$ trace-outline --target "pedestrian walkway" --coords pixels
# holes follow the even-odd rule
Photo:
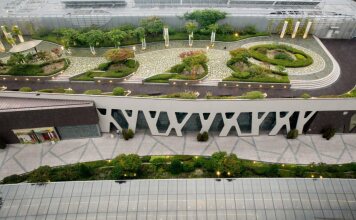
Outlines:
[[[308,164],[313,162],[318,163],[342,164],[356,161],[356,134],[349,134],[337,135],[328,141],[324,139],[319,135],[302,135],[294,140],[287,140],[283,135],[275,136],[239,137],[235,136],[221,137],[212,134],[207,142],[196,142],[196,136],[192,134],[188,134],[182,137],[171,136],[167,137],[159,136],[152,136],[148,133],[138,132],[133,139],[126,141],[114,135],[106,134],[99,138],[81,139],[69,140],[61,141],[55,144],[48,143],[33,145],[28,145],[16,144],[10,145],[4,150],[0,150],[0,179],[12,174],[28,172],[42,165],[46,165],[55,166],[95,160],[110,159],[120,154],[128,154],[132,153],[142,155],[210,155],[218,151],[223,151],[235,153],[240,158],[261,161],[283,163],[287,163]]]

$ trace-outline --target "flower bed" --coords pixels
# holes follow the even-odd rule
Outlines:
[[[278,71],[269,69],[253,64],[247,59],[251,57],[249,50],[240,48],[230,51],[231,59],[227,62],[227,66],[233,70],[232,76],[223,79],[223,81],[229,81],[250,82],[254,82],[275,83],[290,83],[287,72],[282,71]]]
[[[170,68],[167,73],[159,74],[153,76],[146,79],[145,78],[145,82],[160,83],[169,83],[170,80],[176,80],[195,81],[204,78],[208,73],[208,67],[207,65],[208,59],[204,51],[187,51],[189,52],[184,52],[179,55],[182,60],[182,63],[176,65]]]
[[[305,67],[311,65],[313,61],[312,57],[300,50],[294,48],[290,46],[281,44],[266,44],[264,45],[257,45],[249,48],[249,53],[251,57],[260,61],[275,65],[294,68],[299,67]]]

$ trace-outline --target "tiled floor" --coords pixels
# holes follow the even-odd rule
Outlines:
[[[27,172],[32,170],[42,165],[47,165],[54,166],[94,160],[109,159],[123,153],[135,153],[141,155],[171,155],[178,154],[201,155],[210,155],[215,152],[220,151],[233,152],[240,158],[270,162],[308,164],[313,162],[317,163],[321,162],[328,163],[345,163],[356,161],[356,134],[351,134],[337,135],[328,141],[324,139],[319,135],[306,135],[300,136],[295,140],[288,140],[283,136],[273,136],[239,137],[235,136],[219,137],[211,134],[208,142],[197,142],[194,134],[188,134],[183,137],[169,136],[171,137],[153,136],[147,133],[137,133],[133,139],[126,141],[116,136],[113,139],[110,134],[105,134],[99,138],[81,139],[61,141],[55,144],[48,143],[35,145],[24,145],[18,144],[10,145],[4,150],[0,150],[0,178],[13,174]]]

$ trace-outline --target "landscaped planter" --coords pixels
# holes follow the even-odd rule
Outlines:
[[[1,75],[0,78],[3,81],[36,81],[36,82],[52,80],[57,76],[63,73],[61,71],[52,75],[46,76],[21,76],[5,75]]]
[[[169,79],[169,84],[172,85],[187,85],[196,84],[200,83],[208,77],[208,74],[203,77],[199,79],[193,80],[187,80],[173,79]]]
[[[240,88],[257,89],[267,89],[265,88],[272,89],[289,89],[291,86],[291,84],[287,83],[265,83],[251,82],[247,82],[229,81],[222,81],[218,83],[218,86],[223,87],[236,87]]]

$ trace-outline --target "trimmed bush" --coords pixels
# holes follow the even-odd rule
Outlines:
[[[326,140],[330,140],[335,134],[336,133],[336,129],[329,127],[322,130],[322,137],[326,139]]]
[[[184,162],[183,165],[183,171],[187,173],[192,172],[195,170],[195,164],[192,162]]]
[[[18,90],[21,92],[32,92],[33,91],[32,88],[28,87],[22,87]]]
[[[235,72],[231,74],[233,75],[231,76],[241,79],[246,79],[250,77],[251,75],[251,73],[249,72]]]
[[[103,63],[98,65],[98,69],[102,71],[104,71],[108,70],[109,66],[110,68],[111,62],[106,62],[108,63]]]
[[[19,175],[15,174],[13,175],[12,175],[5,177],[2,181],[3,184],[15,184],[20,183],[26,181],[27,177],[26,175]]]
[[[129,59],[134,58],[134,52],[132,49],[124,48],[121,48],[117,49],[111,49],[105,52],[104,56],[108,61],[116,63],[128,60]]]
[[[94,89],[92,90],[86,90],[84,93],[84,94],[89,95],[101,95],[102,93],[102,91],[98,89]]]
[[[307,93],[303,93],[301,96],[301,98],[307,99],[311,98],[311,95]]]
[[[123,129],[122,132],[124,139],[127,140],[132,139],[134,137],[134,133],[132,129]]]
[[[111,173],[111,178],[117,180],[121,178],[122,178],[123,174],[122,168],[119,166],[114,166],[114,167]]]
[[[33,171],[29,176],[28,181],[32,183],[39,183],[48,182],[50,179],[51,168],[48,166],[41,166]]]
[[[265,98],[263,93],[259,91],[250,91],[252,92],[247,92],[245,93],[241,96],[238,98],[247,99],[263,99]]]
[[[171,162],[171,163],[169,167],[170,172],[173,174],[178,174],[182,172],[183,171],[183,167],[182,162],[176,159],[173,159]]]
[[[292,56],[291,58],[288,54],[284,53],[277,53],[274,57],[274,59],[285,60],[293,61]]]
[[[114,96],[123,96],[125,92],[124,88],[120,87],[115,87],[112,92]]]
[[[197,141],[201,142],[205,142],[208,141],[209,137],[209,136],[208,132],[204,131],[206,132],[200,133],[197,135]]]
[[[296,139],[298,136],[298,132],[300,132],[296,129],[292,129],[288,132],[287,137],[287,139]]]

